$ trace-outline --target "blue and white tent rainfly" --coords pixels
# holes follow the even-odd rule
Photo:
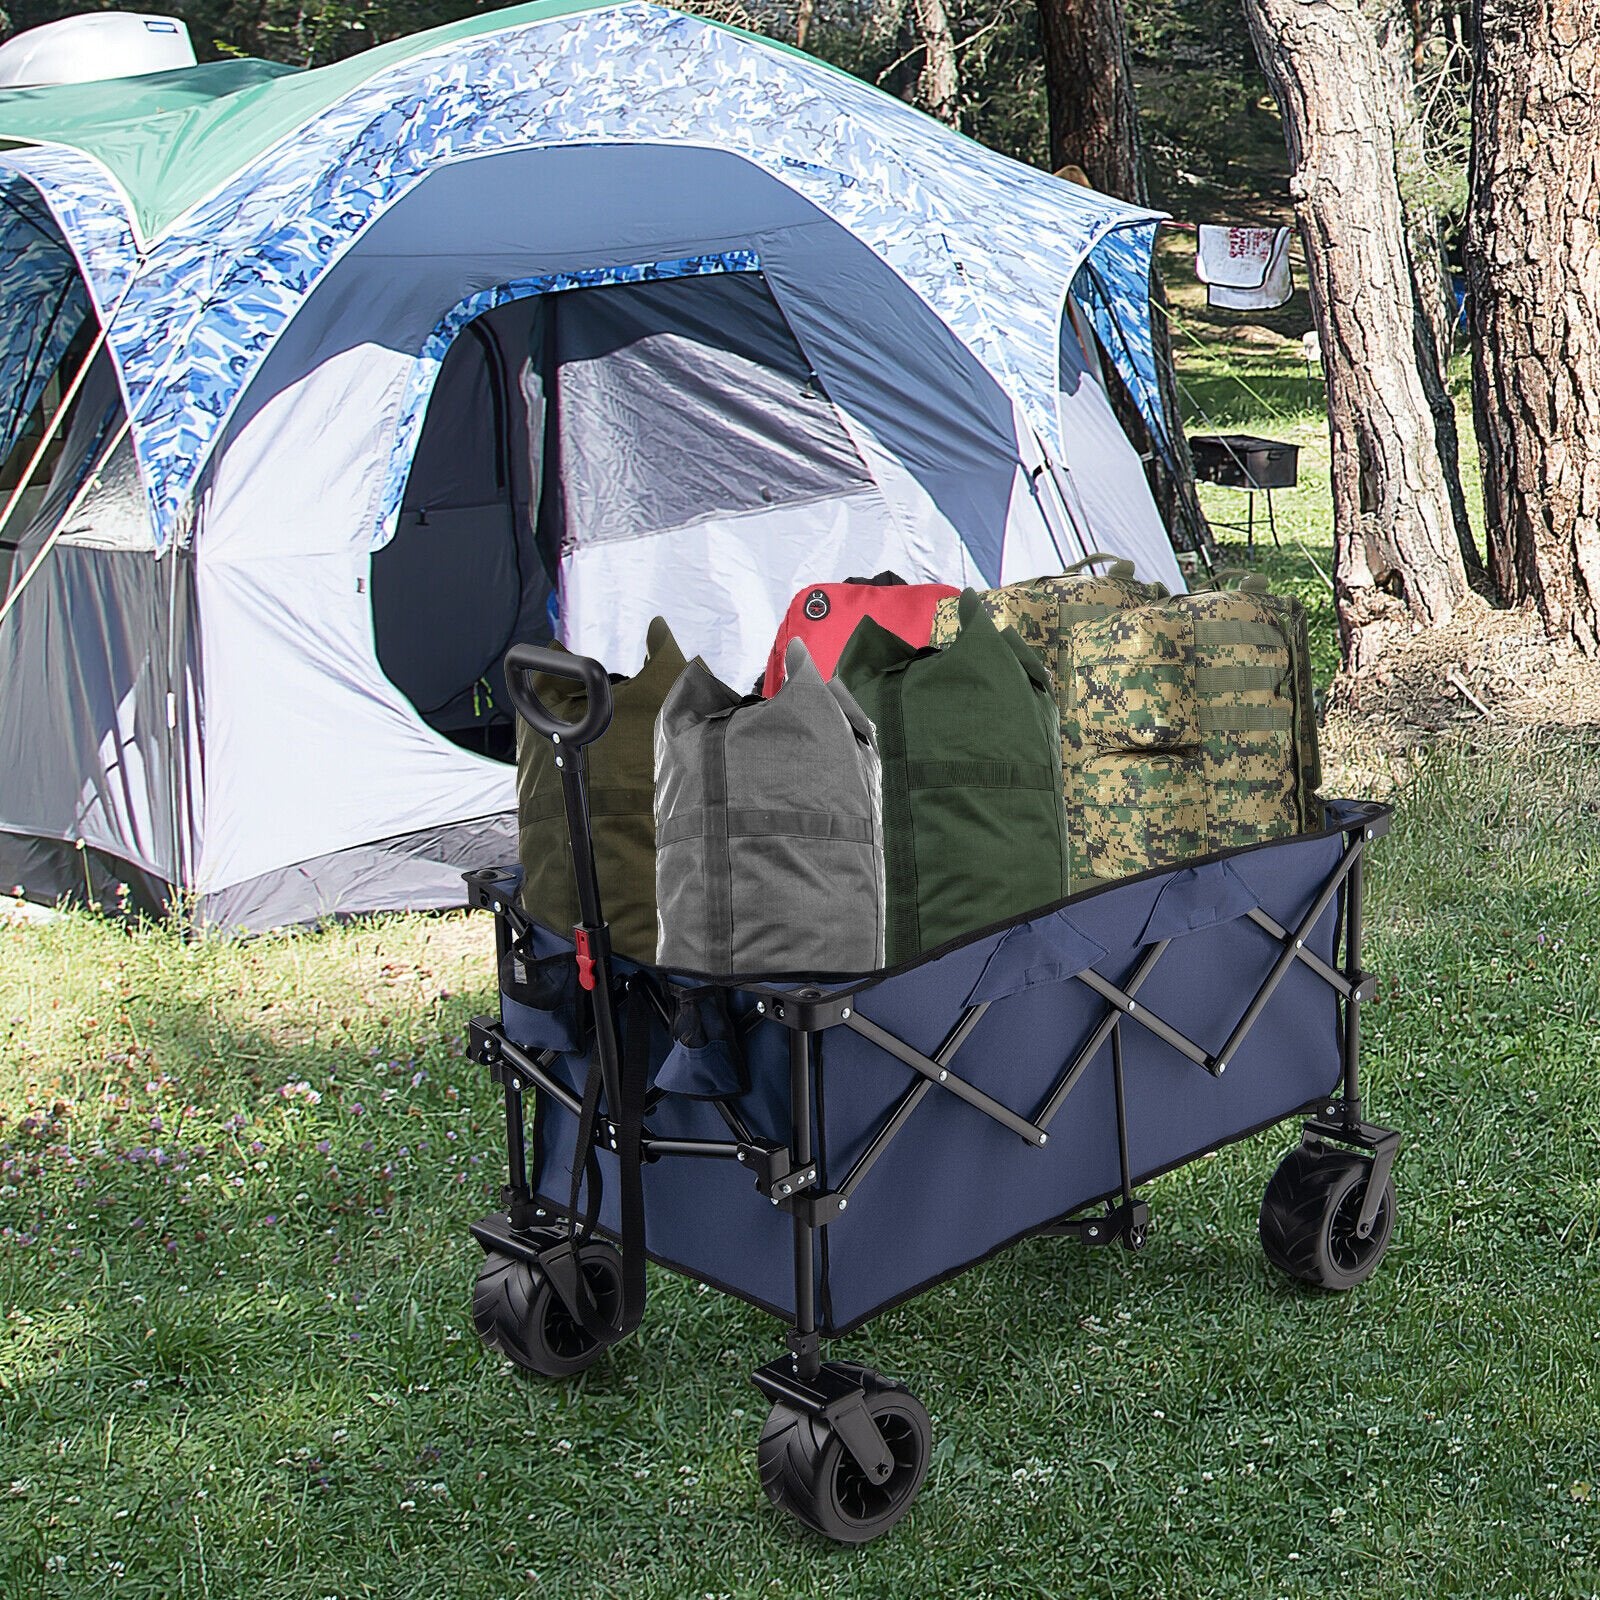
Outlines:
[[[21,536],[12,579],[55,540],[0,632],[0,882],[44,898],[118,878],[155,904],[181,889],[201,922],[254,929],[352,910],[460,903],[458,871],[509,849],[513,796],[498,662],[510,642],[551,637],[631,672],[653,613],[731,682],[755,678],[787,599],[803,584],[892,568],[910,579],[986,585],[1049,571],[1096,549],[1132,557],[1144,577],[1182,583],[1142,473],[1065,313],[1075,282],[1138,397],[1149,360],[1148,265],[1156,218],[996,155],[852,78],[782,46],[650,4],[540,2],[428,32],[312,73],[237,61],[109,84],[0,94],[0,174],[15,217],[35,210],[82,272],[76,318],[93,312],[106,334],[40,511]],[[0,356],[0,406],[24,416],[34,402],[19,376],[50,366],[52,352],[20,322]],[[34,270],[0,275],[0,297],[40,327],[44,292]]]

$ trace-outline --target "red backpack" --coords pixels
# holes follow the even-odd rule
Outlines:
[[[890,571],[871,578],[850,578],[843,582],[812,585],[797,593],[786,610],[771,653],[761,687],[762,696],[770,698],[784,683],[784,654],[790,640],[802,638],[824,680],[833,676],[841,652],[861,618],[870,615],[877,623],[918,649],[929,644],[935,608],[941,599],[958,597],[959,589],[937,584],[910,585]]]

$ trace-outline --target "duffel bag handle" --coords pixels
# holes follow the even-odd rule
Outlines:
[[[509,693],[514,709],[532,729],[555,742],[576,749],[592,743],[604,733],[612,721],[613,707],[610,681],[602,665],[591,658],[528,644],[515,644],[506,654],[504,668]],[[540,700],[534,687],[534,674],[545,674],[581,684],[588,700],[583,715],[569,724],[554,715]]]
[[[1086,572],[1096,565],[1105,565],[1107,569],[1106,576],[1124,578],[1135,577],[1135,567],[1132,561],[1103,552],[1093,552],[1063,568],[1063,576],[1071,576]]]

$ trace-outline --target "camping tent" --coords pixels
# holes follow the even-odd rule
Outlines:
[[[787,599],[802,584],[891,568],[910,578],[982,585],[1053,570],[1095,548],[1133,557],[1146,577],[1181,581],[1142,475],[1095,375],[1088,325],[1149,404],[1148,264],[1156,217],[997,156],[841,72],[779,45],[649,4],[546,0],[444,27],[311,72],[249,61],[0,95],[0,358],[0,447],[12,447],[69,344],[87,371],[44,495],[19,536],[0,642],[0,882],[41,898],[127,885],[134,905],[183,900],[199,923],[254,930],[347,911],[460,903],[459,869],[511,855],[513,791],[498,661],[510,641],[552,636],[631,672],[653,612],[731,681],[755,677]]]

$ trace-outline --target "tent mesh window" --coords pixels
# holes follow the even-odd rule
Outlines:
[[[512,642],[543,642],[555,632],[558,562],[567,548],[640,539],[711,519],[750,516],[872,488],[870,475],[759,272],[726,272],[577,289],[512,301],[470,322],[450,347],[435,382],[391,541],[374,555],[371,587],[377,652],[384,671],[433,728],[465,747],[503,761],[513,759],[514,731],[499,662]]]

